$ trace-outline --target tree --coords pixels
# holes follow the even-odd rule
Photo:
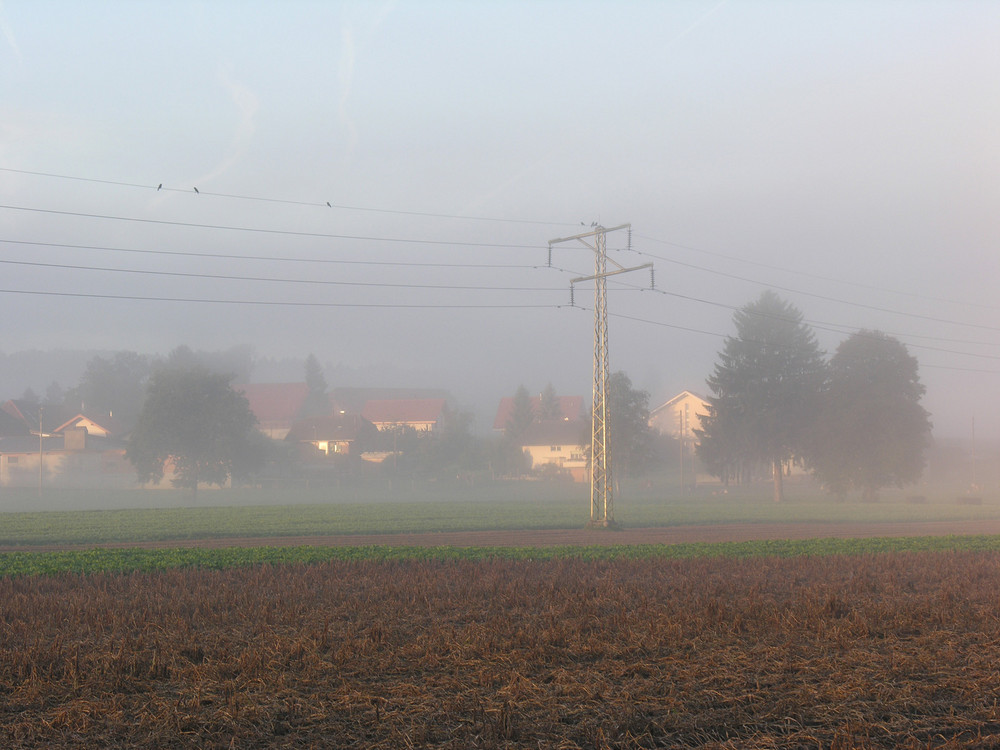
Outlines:
[[[506,423],[504,432],[505,438],[517,443],[534,420],[534,414],[530,396],[527,389],[524,385],[520,385],[516,391],[512,401],[512,407]]]
[[[725,480],[744,481],[755,467],[770,465],[774,484],[774,501],[783,499],[783,474],[785,465],[794,457],[803,457],[807,451],[809,431],[812,426],[825,373],[825,364],[812,331],[804,322],[800,311],[769,290],[733,314],[736,335],[727,337],[712,376],[706,380],[713,394],[709,397],[710,411],[697,434],[699,438],[698,455],[708,470]]]
[[[309,354],[305,363],[305,381],[309,390],[300,411],[300,416],[305,417],[325,415],[330,413],[330,402],[327,393],[327,383],[324,376],[322,367],[317,359],[313,354]]]
[[[89,361],[78,385],[66,395],[66,402],[83,411],[106,413],[129,425],[134,422],[142,408],[145,392],[145,387],[150,371],[150,364],[147,357],[131,351],[119,351],[110,358],[96,356]]]
[[[254,366],[255,357],[253,347],[249,345],[238,345],[226,350],[216,351],[195,351],[186,345],[179,345],[172,350],[160,364],[169,368],[180,369],[203,368],[210,372],[227,375],[237,383],[249,383]]]
[[[853,334],[840,345],[830,362],[828,383],[822,398],[820,415],[817,421],[812,462],[815,476],[832,492],[841,496],[852,490],[860,490],[866,500],[874,500],[880,488],[891,485],[904,486],[918,480],[924,468],[924,454],[931,428],[928,412],[919,404],[925,390],[919,379],[917,361],[899,340],[880,332],[863,330]]]
[[[553,385],[549,382],[540,395],[539,403],[538,416],[539,421],[560,419],[563,417],[561,402]]]
[[[630,379],[623,371],[610,374],[608,391],[609,395],[608,403],[610,414],[609,423],[614,477],[629,476],[640,473],[649,466],[654,456],[654,436],[649,424],[649,392],[634,388]]]
[[[66,395],[63,389],[57,381],[53,380],[47,387],[41,403],[46,407],[60,407],[64,405]]]
[[[434,430],[417,430],[409,426],[402,425],[380,433],[382,450],[391,450],[394,454],[393,459],[384,463],[385,469],[397,475],[448,480],[469,476],[487,469],[489,458],[485,443],[471,434],[473,415],[469,412],[456,410],[445,406],[438,425]]]
[[[197,367],[188,369],[162,368],[154,372],[150,380],[146,400],[131,438],[126,456],[136,469],[140,482],[161,481],[167,459],[174,461],[174,485],[196,492],[200,482],[223,485],[233,472],[234,465],[244,469],[246,461],[242,461],[251,447],[256,421],[245,397],[231,388],[229,377]]]

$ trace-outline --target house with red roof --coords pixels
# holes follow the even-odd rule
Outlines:
[[[303,407],[309,394],[309,386],[304,382],[299,383],[260,383],[235,385],[234,389],[247,398],[250,410],[257,417],[259,430],[269,437],[280,440],[285,438],[295,422],[301,415]]]
[[[300,454],[307,458],[354,455],[358,453],[366,439],[371,440],[377,432],[373,424],[358,414],[337,413],[332,415],[310,417],[298,420],[293,425],[284,439],[299,446]]]
[[[446,398],[411,398],[407,399],[375,399],[367,401],[360,414],[380,431],[400,427],[409,427],[419,431],[432,431],[439,428],[447,403]]]
[[[577,482],[589,481],[587,453],[588,445],[589,426],[584,419],[566,419],[536,421],[526,428],[519,441],[522,448],[531,458],[533,471],[552,471],[559,475],[564,475]]]

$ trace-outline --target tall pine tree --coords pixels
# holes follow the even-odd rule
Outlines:
[[[755,467],[770,466],[774,484],[774,498],[777,503],[783,498],[783,471],[789,460],[807,453],[809,437],[825,375],[825,364],[814,335],[798,309],[769,290],[734,314],[735,336],[727,337],[712,375],[707,381],[713,395],[709,396],[710,412],[698,433],[700,440],[698,454],[708,469],[725,480],[745,481]]]

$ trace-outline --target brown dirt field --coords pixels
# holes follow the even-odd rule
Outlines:
[[[53,551],[95,547],[139,547],[144,548],[294,546],[441,546],[474,547],[528,546],[537,547],[595,545],[677,544],[681,543],[824,538],[863,538],[962,535],[1000,535],[1000,520],[975,520],[968,521],[868,523],[846,522],[815,523],[721,524],[626,529],[614,531],[589,529],[472,531],[400,534],[266,537],[242,537],[87,545],[51,545],[24,547],[0,547],[0,552],[23,551]]]
[[[827,748],[831,750],[962,750],[1000,747],[1000,600],[996,595],[1000,553],[938,553],[733,559],[398,561],[237,567],[215,572],[191,568],[129,575],[32,576],[0,580],[0,748],[166,748],[207,750],[241,748],[473,749],[650,750],[657,748],[716,750]]]

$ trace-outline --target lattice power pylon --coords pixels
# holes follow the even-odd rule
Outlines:
[[[571,279],[571,284],[595,280],[593,399],[591,447],[591,514],[590,525],[604,527],[614,526],[613,487],[612,479],[609,390],[610,372],[606,278],[609,276],[652,267],[651,263],[630,268],[626,268],[611,260],[616,269],[607,271],[606,233],[627,228],[631,237],[631,224],[624,224],[609,229],[598,225],[592,231],[568,237],[551,240],[549,244],[551,265],[551,249],[554,244],[576,240],[593,250],[595,254],[595,271],[593,275]]]

